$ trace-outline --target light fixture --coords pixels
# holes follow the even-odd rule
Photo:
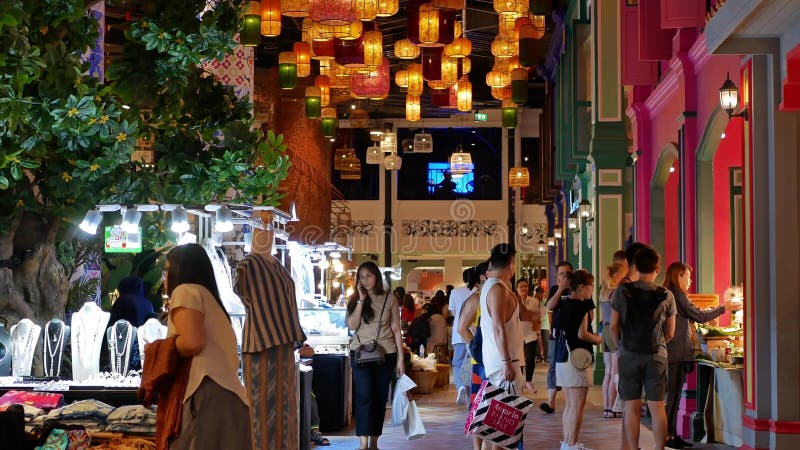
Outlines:
[[[588,199],[583,199],[579,204],[579,213],[581,218],[586,219],[587,219],[592,216],[592,206]]]
[[[669,171],[669,173],[674,173],[676,169],[675,168],[674,166],[670,166]]]
[[[252,250],[252,246],[253,234],[252,227],[245,225],[242,230],[243,247],[244,253],[250,253]]]
[[[318,267],[322,270],[327,270],[330,266],[330,264],[328,260],[324,258],[322,259],[321,259],[318,265]]]
[[[726,137],[726,133],[725,132],[721,133],[721,134],[720,138],[723,139]]]
[[[386,170],[400,170],[402,166],[402,158],[394,153],[390,153],[385,157],[384,162],[384,166]]]
[[[250,1],[245,11],[244,15],[242,28],[239,36],[241,45],[251,47],[258,46],[260,43],[261,16],[262,12],[261,4],[257,1]]]
[[[726,80],[720,89],[719,89],[720,103],[721,108],[728,114],[729,118],[736,117],[741,117],[747,121],[749,117],[747,108],[743,108],[741,112],[735,114],[734,112],[738,105],[739,88],[731,81],[728,72]]]
[[[230,209],[224,205],[216,211],[216,221],[214,229],[220,233],[229,232],[233,230],[232,216]]]
[[[384,161],[384,154],[379,146],[373,146],[367,147],[366,156],[366,164],[374,164],[381,165]]]
[[[339,251],[333,251],[329,253],[329,255],[330,257],[336,259],[341,258],[342,255],[341,254]]]
[[[139,231],[139,223],[141,219],[142,213],[135,207],[131,209],[126,209],[122,210],[122,222],[120,226],[122,230],[128,233],[135,233]]]
[[[540,239],[537,245],[537,249],[540,253],[544,253],[546,250],[546,245],[544,241]]]
[[[337,280],[333,280],[332,283],[332,287],[335,288],[335,289],[340,287],[340,282]]]
[[[172,216],[171,231],[178,233],[183,233],[189,231],[190,227],[188,220],[187,212],[183,206],[179,206],[171,212]]]
[[[554,247],[556,243],[555,238],[554,236],[549,236],[547,239],[547,245],[551,247]]]
[[[85,215],[82,221],[79,226],[80,229],[89,234],[96,234],[98,228],[102,220],[102,213],[98,210],[89,210]]]
[[[523,224],[523,225],[520,230],[520,232],[522,235],[526,235],[529,233],[529,229],[527,225],[528,224]]]
[[[574,213],[569,215],[568,220],[568,229],[573,230],[577,230],[579,221],[578,217],[577,217]]]
[[[554,230],[554,238],[557,239],[562,239],[563,236],[560,228]]]

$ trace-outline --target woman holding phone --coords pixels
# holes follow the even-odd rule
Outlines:
[[[350,345],[355,394],[356,435],[360,438],[360,449],[378,449],[377,439],[381,436],[385,415],[389,386],[395,375],[402,376],[404,372],[404,362],[402,356],[402,349],[400,319],[400,309],[397,299],[384,286],[380,270],[374,262],[369,261],[360,265],[357,271],[357,290],[348,302],[346,321],[347,327],[355,332]],[[361,345],[376,342],[385,352],[383,361],[360,364],[356,360],[356,352]]]

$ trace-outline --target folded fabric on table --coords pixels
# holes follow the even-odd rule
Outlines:
[[[12,404],[28,405],[45,410],[57,408],[63,404],[63,394],[41,392],[19,391],[11,390],[0,397],[0,406]]]
[[[111,424],[106,427],[104,431],[110,432],[130,434],[145,435],[155,435],[156,429],[155,424],[151,425],[118,424]]]
[[[108,442],[102,443],[92,447],[92,450],[154,450],[157,448],[155,442],[143,439],[131,438],[110,439]]]
[[[157,418],[157,411],[156,406],[149,408],[139,405],[127,405],[116,408],[107,418],[108,425],[130,425],[155,426]]]
[[[92,399],[74,402],[61,408],[50,411],[45,418],[45,420],[54,419],[62,422],[72,420],[85,420],[104,424],[108,416],[116,409],[108,404]]]
[[[19,405],[24,409],[25,422],[29,422],[33,420],[37,417],[41,415],[45,414],[45,411],[30,405],[23,404]],[[4,411],[11,405],[4,405],[0,407],[0,411]]]

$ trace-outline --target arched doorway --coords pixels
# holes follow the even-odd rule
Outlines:
[[[676,260],[678,253],[678,229],[677,225],[679,202],[677,186],[678,178],[673,172],[678,169],[677,163],[679,156],[678,149],[674,143],[668,143],[661,150],[651,183],[651,192],[650,199],[651,207],[650,218],[651,244],[659,253],[662,257],[662,266]]]

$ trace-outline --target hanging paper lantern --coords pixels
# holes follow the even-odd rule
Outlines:
[[[402,166],[402,158],[395,153],[391,153],[385,157],[384,161],[384,165],[387,170],[400,170]]]
[[[456,83],[460,79],[462,75],[459,64],[457,59],[448,57],[443,57],[441,61],[441,81],[448,86]]]
[[[528,71],[523,68],[516,68],[511,73],[511,85],[512,93],[511,97],[514,103],[521,105],[526,103],[528,99]]]
[[[516,55],[511,58],[503,58],[504,61],[507,61],[507,70],[510,74],[513,70],[524,67],[519,63],[519,55]]]
[[[336,127],[337,123],[336,108],[323,108],[321,115],[321,129],[323,137],[330,138],[334,138],[336,135]]]
[[[381,150],[380,146],[374,145],[367,148],[366,153],[366,164],[382,164],[384,161],[384,155]]]
[[[333,38],[332,27],[316,22],[312,21],[310,17],[304,19],[304,25],[307,20],[311,25],[310,33],[311,35],[312,41],[325,41]]]
[[[514,40],[517,41],[520,39],[519,33],[522,27],[528,25],[533,25],[532,19],[530,15],[526,14],[514,20]]]
[[[281,52],[279,55],[279,82],[281,89],[292,89],[296,86],[297,76],[297,70],[296,55],[292,52]]]
[[[407,67],[408,75],[408,95],[422,95],[423,89],[423,83],[424,81],[422,71],[422,65],[415,63],[411,64]]]
[[[310,15],[313,21],[323,24],[331,26],[348,24],[357,20],[354,5],[352,0],[310,0]]]
[[[397,86],[403,88],[407,88],[408,86],[408,71],[404,69],[397,72],[396,71],[395,78],[395,82]]]
[[[519,35],[520,36],[519,43],[519,63],[525,67],[531,67],[537,64],[536,59],[539,53],[539,39],[537,30],[534,25],[524,25],[520,28]]]
[[[428,48],[424,48],[422,52],[422,68],[423,78],[428,81],[433,80],[441,80],[442,76],[441,70],[442,68],[442,57],[443,47],[430,47]]]
[[[357,19],[356,21],[343,25],[330,26],[332,36],[339,39],[346,40],[354,40],[359,38],[363,33],[363,23]]]
[[[540,39],[544,36],[546,29],[546,15],[533,15],[532,22],[536,30],[534,37],[536,39]]]
[[[459,174],[465,174],[471,172],[473,168],[471,154],[463,151],[460,147],[459,151],[455,152],[451,155],[449,160],[450,164],[450,171],[452,175]]]
[[[411,122],[420,120],[421,114],[421,110],[420,97],[407,95],[405,104],[406,110],[406,120]]]
[[[384,58],[380,66],[372,71],[364,74],[351,75],[350,84],[351,93],[358,98],[364,98],[377,99],[389,94],[391,81],[390,72],[390,62],[388,58]]]
[[[395,15],[399,10],[399,0],[378,0],[377,11],[377,17],[389,17]]]
[[[349,69],[346,67],[339,65],[334,61],[331,61],[331,67],[329,73],[331,84],[331,88],[339,89],[348,88],[350,87],[350,79],[351,75]]]
[[[459,111],[466,112],[472,110],[472,85],[467,79],[463,79],[457,83],[457,106]]]
[[[510,58],[517,53],[517,49],[513,42],[498,36],[491,44],[491,53],[498,58]]]
[[[261,0],[261,34],[266,37],[274,37],[280,35],[281,31],[281,23],[280,0]]]
[[[431,44],[436,43],[439,39],[439,11],[429,3],[426,3],[419,6],[419,41],[423,44]]]
[[[444,81],[440,80],[429,80],[431,81],[427,81],[427,83],[428,87],[432,90],[437,90],[446,89],[451,86],[453,85],[451,84],[445,83]]]
[[[318,87],[314,86],[308,86],[305,90],[305,113],[307,118],[319,118],[321,115],[321,91]]]
[[[510,15],[515,17],[515,18],[520,16],[522,8],[518,0],[494,0],[493,3],[494,9],[498,14],[503,15]]]
[[[361,108],[357,108],[350,113],[349,123],[351,128],[355,129],[359,129],[368,128],[370,125],[370,118],[368,112]]]
[[[453,58],[464,58],[470,55],[472,48],[472,44],[470,40],[463,37],[459,37],[454,40],[452,44],[445,46],[444,55]]]
[[[312,53],[311,58],[317,60],[322,61],[327,60],[331,60],[335,58],[335,48],[333,39],[329,39],[325,40],[313,40],[311,45]]]
[[[499,58],[495,57],[494,62],[492,69],[494,71],[510,73],[510,63],[512,58]]]
[[[517,39],[515,35],[515,23],[518,18],[512,15],[498,15],[498,36],[513,42]]]
[[[293,44],[293,52],[295,55],[297,63],[297,76],[303,78],[309,76],[311,73],[311,46],[306,42],[299,41]]]
[[[495,88],[491,88],[491,94],[494,99],[502,101],[503,99],[511,96],[511,86],[504,86],[506,87]]]
[[[454,39],[456,39],[463,36],[463,26],[461,22],[459,21],[455,21],[454,26]]]
[[[397,144],[396,133],[389,131],[383,133],[383,138],[380,145],[382,152],[387,153],[395,153],[397,150]]]
[[[328,106],[330,103],[330,80],[328,76],[324,75],[320,75],[315,77],[315,85],[320,91],[320,100],[321,106]]]
[[[319,61],[320,67],[320,75],[324,75],[332,78],[331,65],[336,63],[332,60],[321,60]]]
[[[260,44],[261,5],[257,0],[249,2],[244,14],[243,21],[243,25],[240,34],[240,43],[244,46],[256,46]]]
[[[512,167],[509,172],[509,187],[514,188],[524,188],[530,186],[530,177],[529,170],[525,167],[520,166],[518,167]]]
[[[309,0],[280,0],[281,14],[285,16],[292,17],[307,17],[310,13]]]
[[[509,85],[511,80],[509,73],[496,70],[493,69],[492,71],[488,72],[485,78],[486,83],[489,87],[496,88],[501,88]]]
[[[395,56],[400,59],[414,59],[418,57],[420,53],[420,48],[407,39],[402,39],[395,42],[394,46]]]
[[[436,8],[439,9],[462,10],[466,8],[466,0],[431,0],[431,5]]]
[[[377,15],[378,9],[378,0],[353,0],[355,11],[356,16],[358,20],[363,21],[371,21],[375,19]]]
[[[457,84],[456,84],[448,88],[440,89],[431,89],[430,97],[432,107],[453,109],[457,108],[457,93],[456,95]]]
[[[471,60],[468,56],[464,58],[460,59],[461,70],[463,74],[467,74],[471,72]]]
[[[368,66],[374,66],[376,67],[381,65],[383,58],[383,37],[381,31],[369,31],[364,33],[362,38],[364,50],[364,63]]]
[[[334,39],[335,51],[335,60],[337,64],[352,68],[359,67],[366,67],[364,60],[364,52],[363,39],[349,40]]]
[[[517,107],[504,107],[502,110],[502,125],[504,128],[511,129],[516,128],[517,124]]]

